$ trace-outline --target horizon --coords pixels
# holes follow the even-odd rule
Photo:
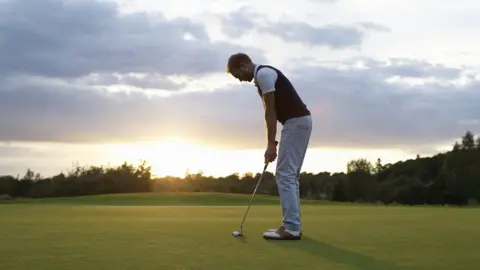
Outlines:
[[[259,173],[264,164],[258,165],[262,160],[263,149],[251,150],[247,149],[235,150],[226,150],[196,146],[177,138],[171,138],[163,142],[157,142],[143,143],[137,146],[126,144],[97,145],[92,147],[96,151],[103,152],[110,160],[100,157],[93,159],[89,157],[84,157],[83,161],[75,160],[66,165],[67,161],[57,166],[48,166],[47,173],[42,170],[42,163],[37,167],[27,165],[24,171],[0,173],[0,175],[22,176],[29,169],[35,173],[39,173],[42,177],[51,177],[78,167],[100,166],[107,167],[114,167],[126,162],[135,166],[145,161],[147,166],[152,166],[152,178],[179,177],[184,177],[187,173],[192,174],[201,173],[208,177],[223,177],[235,174],[243,175],[247,173]],[[308,149],[310,159],[306,159],[302,172],[316,174],[325,172],[336,173],[345,173],[348,161],[359,159],[365,159],[373,164],[380,158],[383,165],[404,161],[411,159],[416,159],[418,155],[423,158],[451,151],[456,140],[450,145],[445,145],[444,148],[439,148],[437,152],[424,155],[410,153],[410,154],[403,156],[401,151],[397,152],[399,157],[406,157],[395,159],[382,159],[382,153],[391,156],[391,150],[378,150],[370,151],[367,156],[362,156],[365,152],[361,150],[344,150],[345,165],[337,162],[327,162],[330,157],[321,154],[327,152],[339,156],[338,150],[333,149],[329,150]],[[230,165],[220,170],[213,170],[207,166],[211,160],[215,160],[215,155],[218,158],[227,156],[234,157],[237,161],[247,158],[252,158],[246,163],[225,161]],[[184,155],[192,150],[201,150],[201,155],[195,156],[187,162],[183,159]],[[151,157],[159,147],[161,153],[167,153],[163,158],[157,159]],[[276,160],[268,166],[268,171],[275,173]],[[325,159],[327,165],[317,165],[318,160]],[[125,152],[131,157],[122,159],[121,152]],[[43,144],[43,151],[49,151],[50,149]],[[168,155],[172,153],[178,154],[173,159]],[[34,144],[38,152],[41,148],[38,144]],[[76,145],[76,147],[85,149],[85,145]],[[211,158],[204,160],[204,153]],[[244,168],[239,170],[238,164],[242,164]],[[166,166],[174,169],[162,170]],[[171,152],[163,152],[169,148]],[[53,153],[58,156],[63,153]],[[22,143],[22,147],[29,147]],[[183,151],[177,150],[183,147]],[[132,159],[132,149],[134,154]],[[163,162],[168,163],[163,166]]]
[[[45,176],[59,174],[75,165],[118,165],[126,161],[135,164],[145,159],[155,175],[183,176],[187,170],[217,177],[234,173],[261,172],[266,139],[262,105],[253,83],[241,83],[225,72],[228,55],[246,51],[255,63],[273,65],[286,74],[312,113],[313,131],[302,173],[344,172],[348,161],[361,158],[374,162],[379,158],[386,164],[451,150],[455,142],[468,130],[480,133],[480,68],[480,38],[475,35],[480,25],[480,3],[471,0],[463,1],[461,6],[443,0],[389,1],[388,5],[376,0],[364,1],[360,4],[352,0],[315,1],[302,0],[292,9],[288,2],[278,2],[273,8],[266,2],[203,1],[187,0],[184,6],[172,0],[164,0],[161,5],[148,0],[95,0],[82,2],[67,0],[41,0],[33,2],[25,0],[0,1],[0,26],[4,31],[0,44],[0,55],[7,56],[0,63],[0,175],[23,175],[28,168]],[[278,123],[276,139],[280,141],[281,127]],[[274,171],[275,161],[267,170]]]

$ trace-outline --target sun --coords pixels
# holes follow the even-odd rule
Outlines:
[[[191,151],[192,150],[196,148],[198,148],[192,143],[184,139],[178,138],[171,138],[153,143],[148,147],[151,147],[149,151],[153,152],[152,154],[156,153],[157,152],[163,152],[167,153],[171,156],[176,157],[181,157],[181,155]]]
[[[152,167],[152,174],[157,177],[174,176],[183,177],[187,171],[194,173],[202,170],[202,166],[206,165],[205,161],[210,159],[216,152],[215,148],[203,146],[197,143],[178,137],[175,137],[153,142],[144,142],[128,144],[116,145],[113,148],[112,154],[116,157],[117,161],[127,161],[135,164],[142,160],[146,161],[147,164]]]
[[[109,149],[109,159],[118,163],[126,161],[132,164],[137,164],[144,160],[152,169],[152,177],[158,177],[173,176],[180,177],[184,177],[187,171],[192,174],[201,172],[206,176],[213,176],[217,177],[230,175],[233,173],[243,174],[247,172],[258,172],[263,166],[263,149],[230,149],[218,148],[213,145],[206,145],[201,142],[190,140],[180,137],[172,137],[150,142],[139,142],[135,143],[111,145]]]
[[[174,138],[170,138],[149,144],[142,148],[145,158],[152,166],[152,174],[159,177],[168,176],[184,176],[187,171],[193,172],[201,170],[198,168],[193,168],[191,167],[198,167],[194,164],[198,164],[214,150],[207,147],[200,146],[191,141],[176,137]]]

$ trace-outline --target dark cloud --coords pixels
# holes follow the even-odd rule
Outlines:
[[[336,49],[352,48],[356,48],[361,45],[366,36],[369,31],[388,32],[391,30],[384,26],[370,22],[362,22],[357,25],[345,25],[329,24],[321,26],[314,26],[304,22],[283,22],[285,21],[276,22],[268,21],[262,16],[249,10],[248,8],[243,7],[238,10],[227,15],[222,18],[222,29],[223,33],[231,37],[238,37],[250,31],[255,30],[263,34],[268,34],[276,36],[288,42],[299,42],[311,45],[325,46]]]
[[[181,135],[201,142],[233,147],[264,147],[265,135],[262,104],[252,85],[240,85],[232,89],[174,95],[170,97],[148,97],[142,92],[123,93],[95,90],[87,86],[64,85],[48,81],[32,81],[21,79],[2,83],[4,90],[0,92],[0,140],[16,140],[78,142],[100,142],[157,139],[167,136]],[[350,68],[308,67],[286,72],[313,113],[315,124],[311,146],[364,147],[389,147],[410,148],[423,147],[459,137],[467,128],[474,131],[480,127],[473,125],[480,116],[478,81],[462,86],[435,82],[422,85],[413,85],[391,83],[384,81],[393,75],[414,74],[395,67],[401,63],[411,63],[413,70],[422,70],[430,64],[397,59],[388,65],[377,61],[365,61],[365,67],[357,68],[350,62]],[[438,67],[423,74],[439,77],[451,74]]]
[[[412,72],[405,68],[396,68],[395,60],[388,66],[383,65],[379,62],[371,61],[367,68],[346,70],[317,67],[303,70],[292,77],[298,88],[304,91],[305,98],[318,113],[316,137],[327,145],[341,146],[346,145],[355,146],[366,145],[382,147],[416,147],[444,142],[462,135],[466,128],[479,130],[480,126],[465,125],[461,120],[468,119],[479,119],[480,107],[476,105],[480,100],[480,94],[477,90],[480,85],[479,81],[461,86],[436,82],[419,85],[398,84],[385,82],[389,77],[398,75],[413,74],[420,77],[416,71],[421,70],[431,65],[427,63],[420,63],[416,66],[412,64]],[[447,74],[447,79],[451,79],[451,68],[439,68],[424,72],[425,77],[433,76],[439,79],[445,79],[440,76]]]
[[[0,65],[0,75],[25,74],[54,77],[80,77],[95,73],[144,73],[168,75],[198,75],[215,72],[224,72],[225,62],[231,52],[247,51],[263,59],[260,51],[220,42],[212,43],[203,25],[186,18],[167,19],[161,14],[150,15],[143,13],[121,14],[115,3],[91,0],[80,1],[64,0],[44,0],[40,1],[22,0],[12,0],[0,3],[0,54],[2,59]],[[187,35],[194,38],[185,39]]]
[[[141,88],[178,89],[183,86],[172,81],[169,76],[176,74],[192,76],[215,72],[223,72],[228,55],[233,52],[247,51],[260,63],[265,62],[259,51],[224,43],[211,43],[203,26],[186,19],[167,20],[159,14],[151,17],[144,13],[121,15],[113,4],[94,1],[38,1],[13,0],[0,3],[0,86],[0,141],[105,142],[159,139],[166,136],[183,136],[206,143],[239,148],[265,146],[265,130],[261,102],[253,85],[239,85],[231,89],[214,89],[210,92],[199,92],[162,97],[149,97],[143,92],[108,92],[105,85],[127,84]],[[462,86],[444,82],[467,74],[464,70],[408,59],[390,59],[387,63],[369,59],[353,59],[342,64],[342,69],[328,66],[299,66],[297,70],[286,71],[314,115],[314,128],[312,146],[371,147],[397,147],[417,149],[458,137],[467,129],[475,131],[479,129],[480,114],[478,80]],[[239,34],[246,29],[256,28],[289,39],[339,48],[359,45],[364,37],[362,30],[356,27],[330,25],[319,27],[298,23],[276,25],[270,22],[258,23],[259,18],[242,14],[233,14],[235,21],[231,26],[240,27]],[[434,78],[443,81],[416,85],[387,82],[390,77],[411,78]],[[361,27],[383,31],[382,26],[362,22]],[[183,38],[187,34],[194,36],[194,41]],[[471,73],[466,76],[472,80],[476,76]],[[14,151],[5,147],[2,151]]]
[[[228,91],[220,91],[213,93],[200,92],[180,95],[168,98],[156,97],[151,98],[141,92],[126,93],[97,90],[86,86],[55,84],[49,81],[18,79],[3,83],[6,90],[0,91],[0,140],[72,142],[100,142],[151,139],[157,139],[163,136],[183,134],[206,141],[224,143],[234,143],[253,139],[249,133],[263,134],[263,121],[256,116],[261,115],[261,100],[251,104],[251,95],[245,92],[243,87]],[[237,132],[236,128],[244,128],[245,132]],[[232,100],[236,101],[232,107]]]

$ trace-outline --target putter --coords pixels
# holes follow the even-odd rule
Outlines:
[[[240,232],[236,231],[233,232],[234,237],[243,236],[243,227],[245,220],[250,208],[251,204],[256,193],[258,187],[263,178],[265,172],[268,166],[268,162],[266,162],[263,171],[258,181],[254,190],[246,211],[241,224],[240,228]]]

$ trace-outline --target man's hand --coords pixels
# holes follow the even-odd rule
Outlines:
[[[267,150],[266,148],[265,155],[265,163],[276,161],[275,160],[277,156],[277,142],[273,142],[275,143],[268,143]]]

